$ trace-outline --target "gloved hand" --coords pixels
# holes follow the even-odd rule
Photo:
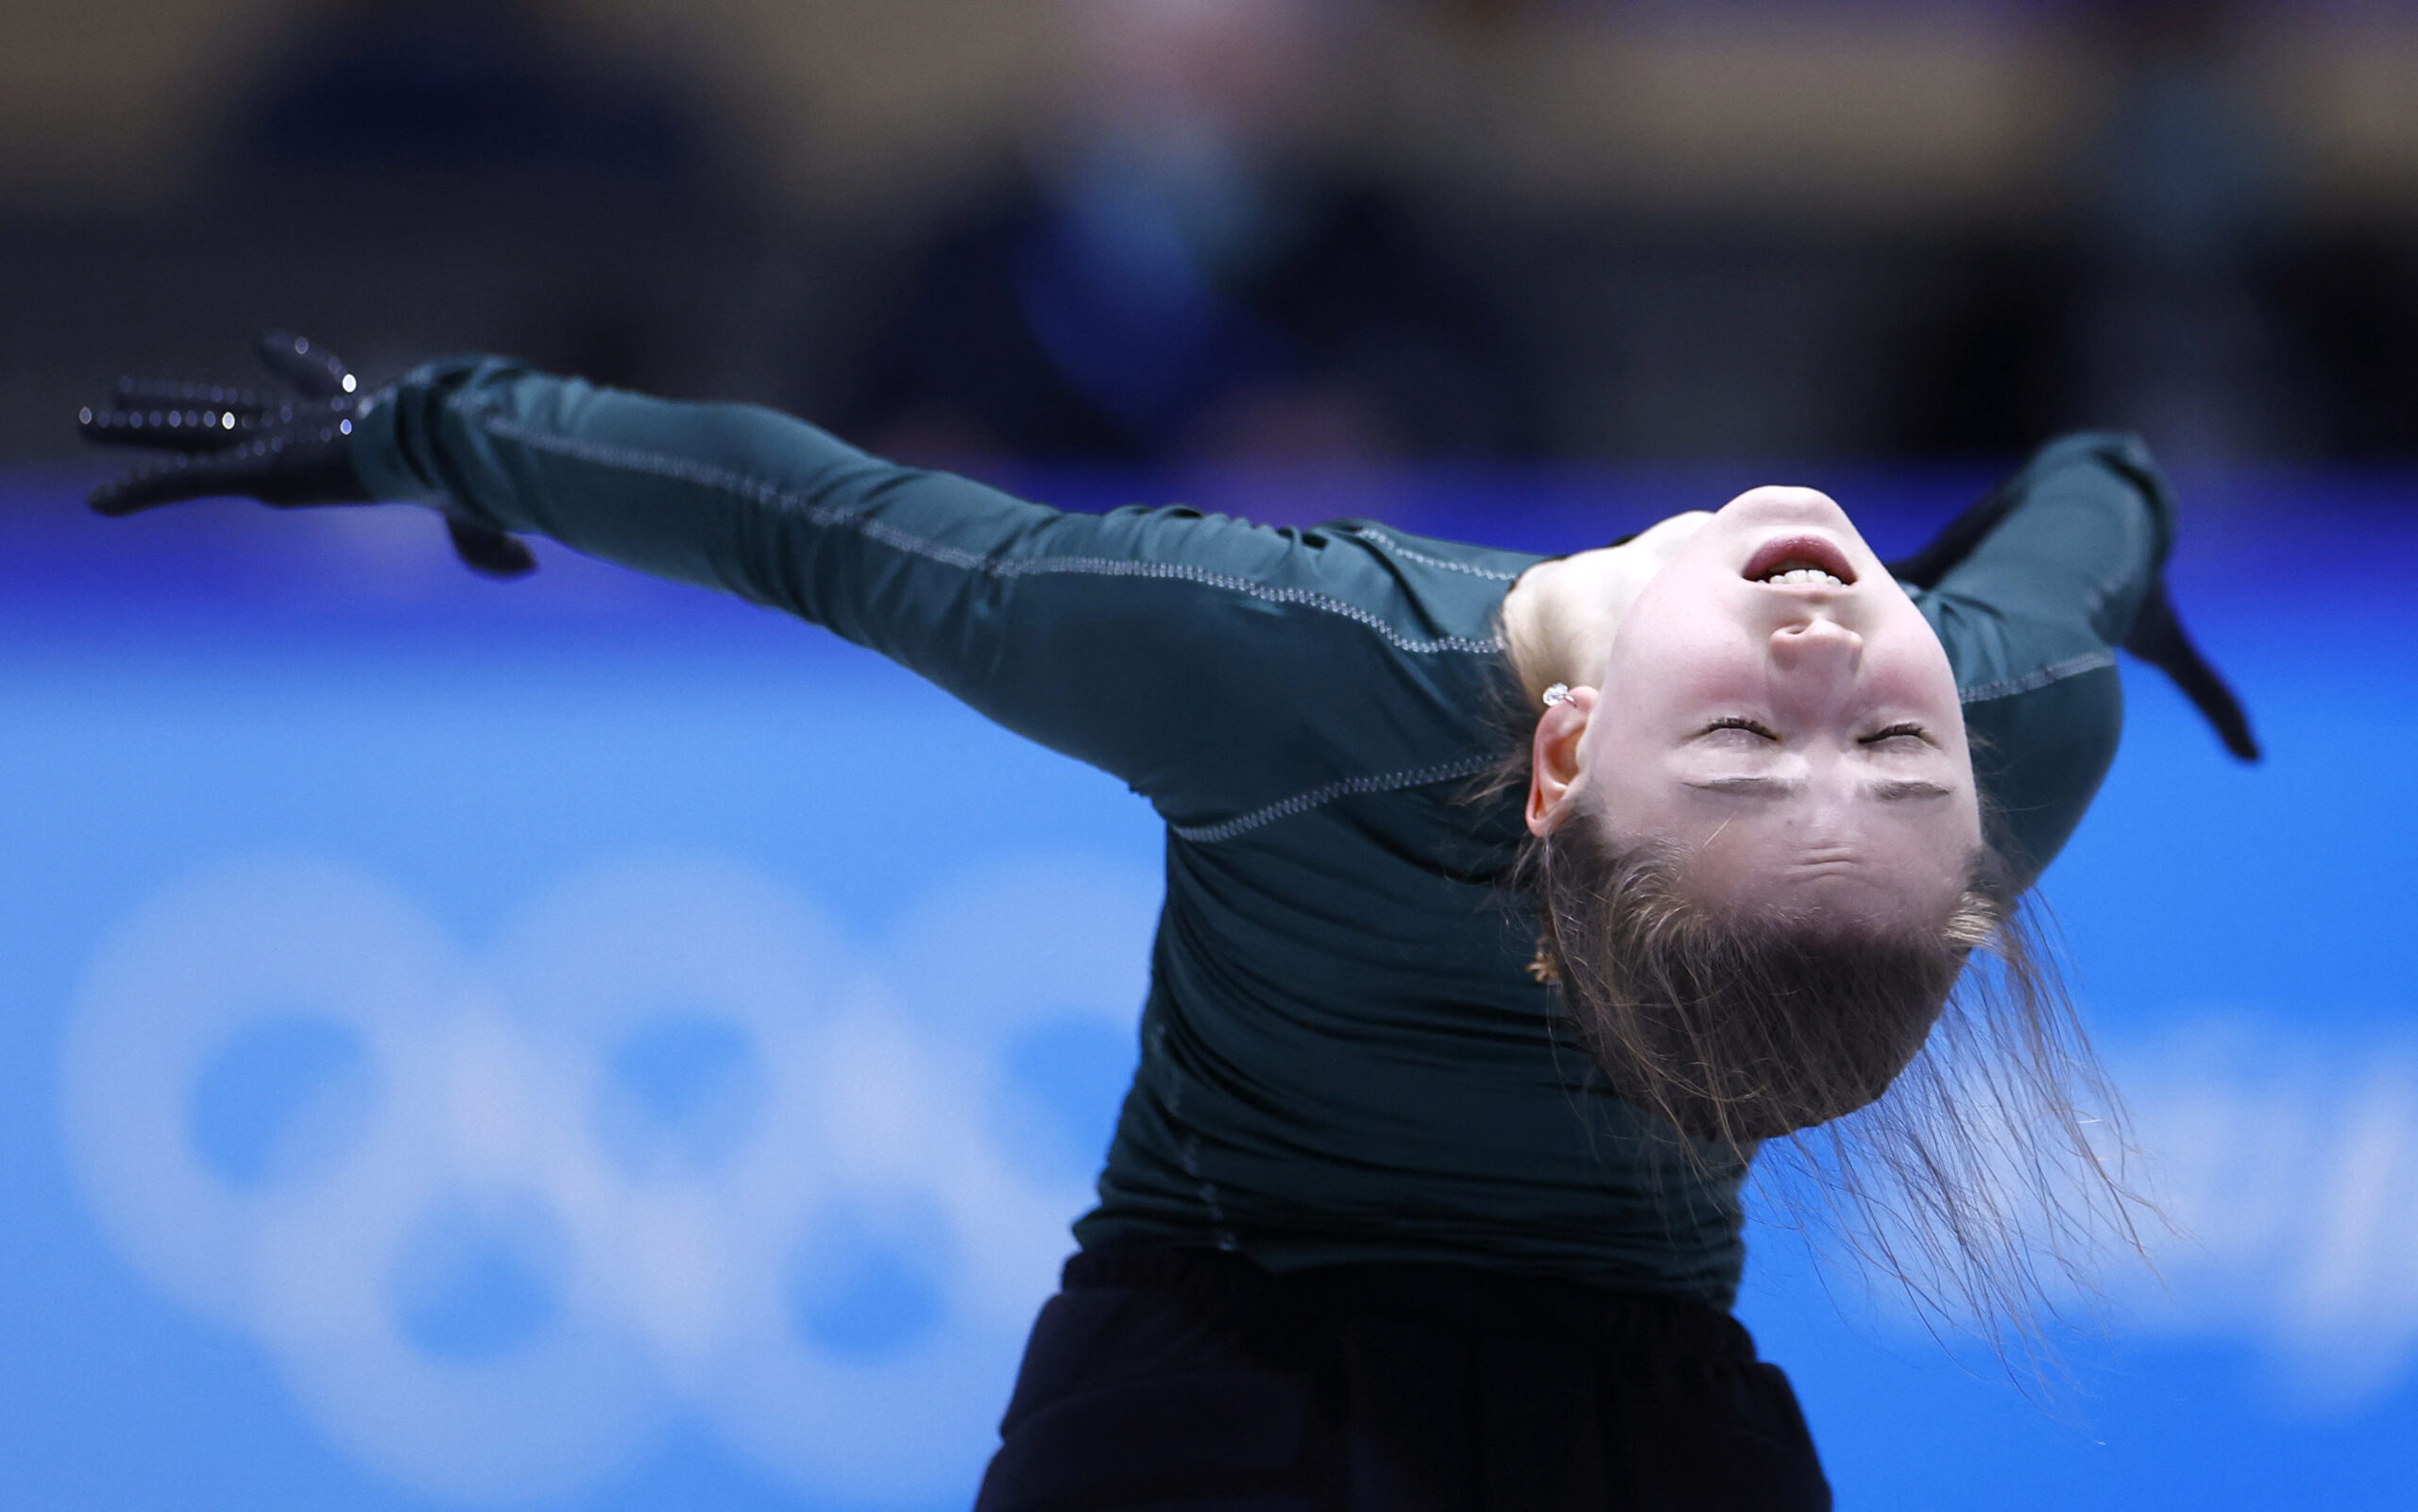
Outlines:
[[[2188,637],[2161,580],[2143,598],[2122,649],[2161,670],[2182,690],[2213,727],[2230,754],[2245,762],[2256,763],[2263,756],[2239,701]]]
[[[2121,648],[2164,671],[2209,722],[2231,756],[2254,764],[2263,756],[2239,699],[2192,642],[2176,614],[2161,578],[2143,598]],[[1927,589],[1936,586],[2006,516],[2021,497],[2018,489],[2002,484],[1955,518],[1917,553],[1885,565],[1899,581]]]
[[[302,338],[272,331],[255,344],[259,359],[292,396],[214,385],[121,379],[111,404],[79,412],[78,433],[95,444],[147,448],[167,457],[94,488],[89,500],[93,509],[114,518],[200,497],[247,497],[281,508],[371,502],[372,497],[351,462],[352,432],[366,396],[343,361]],[[525,544],[505,534],[448,517],[446,522],[454,552],[468,567],[485,575],[506,579],[529,574],[537,565]]]

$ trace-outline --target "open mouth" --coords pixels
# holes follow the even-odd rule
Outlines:
[[[1856,582],[1856,575],[1843,550],[1828,538],[1808,535],[1775,538],[1757,550],[1742,572],[1748,580],[1774,586],[1847,586]]]

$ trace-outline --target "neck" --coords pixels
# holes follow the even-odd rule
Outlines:
[[[1552,684],[1591,685],[1598,680],[1619,625],[1640,592],[1679,545],[1712,518],[1701,510],[1666,518],[1625,543],[1541,562],[1523,573],[1505,599],[1502,613],[1504,637],[1516,672],[1532,705]]]

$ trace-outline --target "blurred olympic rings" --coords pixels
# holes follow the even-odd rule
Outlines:
[[[1049,1291],[1090,1172],[1036,1160],[1013,1134],[1019,1038],[1068,1029],[1130,1045],[1147,965],[1156,879],[1080,857],[1026,858],[962,872],[926,896],[877,954],[858,949],[787,885],[724,859],[675,857],[622,860],[570,880],[505,926],[477,968],[401,894],[349,866],[305,857],[247,859],[180,880],[128,917],[90,963],[63,1045],[62,1103],[70,1162],[103,1228],[145,1279],[201,1316],[249,1334],[273,1354],[304,1408],[336,1442],[391,1475],[441,1495],[493,1504],[559,1497],[623,1470],[673,1414],[698,1413],[733,1447],[800,1487],[851,1500],[899,1501],[972,1484],[1034,1307]]]

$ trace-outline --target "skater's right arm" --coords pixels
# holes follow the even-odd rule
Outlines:
[[[423,501],[478,531],[544,535],[583,552],[661,576],[714,586],[804,618],[897,660],[1009,728],[1123,777],[1177,824],[1217,824],[1326,776],[1358,774],[1373,728],[1425,749],[1406,726],[1433,698],[1417,667],[1426,660],[1499,656],[1495,644],[1422,624],[1371,552],[1320,533],[1274,530],[1182,509],[1126,508],[1100,515],[1055,510],[947,473],[899,466],[866,454],[802,420],[751,405],[671,402],[536,372],[501,358],[462,356],[428,364],[365,405],[353,429],[349,459],[367,497]],[[1438,705],[1434,720],[1458,730],[1460,711]]]

